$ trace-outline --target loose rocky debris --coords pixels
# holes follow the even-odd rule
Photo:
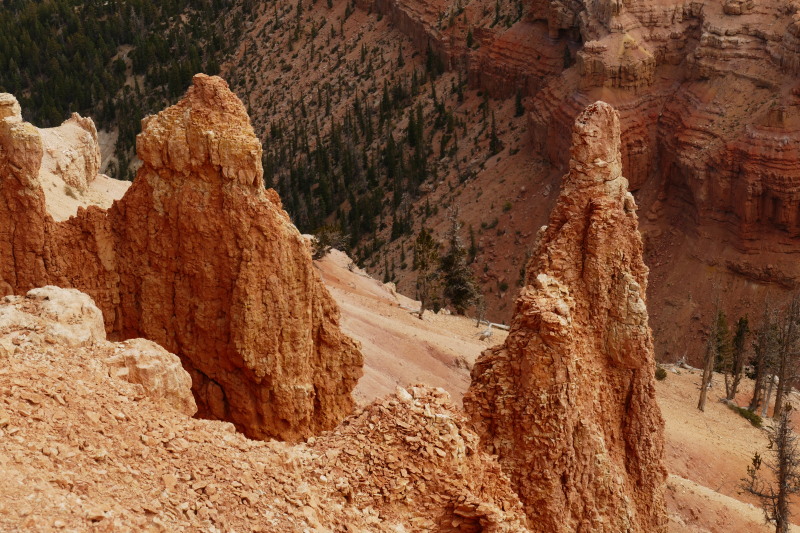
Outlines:
[[[475,531],[504,532],[527,531],[521,505],[496,461],[477,449],[478,439],[444,390],[417,387],[377,401],[344,420],[336,430],[297,445],[247,440],[231,423],[193,419],[176,409],[176,397],[117,378],[143,374],[142,367],[120,365],[120,360],[142,361],[153,355],[133,356],[138,346],[151,351],[155,345],[138,340],[109,344],[103,335],[83,337],[83,342],[69,342],[102,317],[89,298],[77,291],[48,287],[24,297],[5,297],[0,312],[0,376],[0,530],[59,531],[230,531],[322,532]],[[55,323],[63,328],[65,342],[49,335]],[[181,380],[158,375],[148,382],[167,383]],[[175,368],[161,361],[150,368]]]

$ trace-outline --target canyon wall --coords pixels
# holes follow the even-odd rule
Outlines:
[[[664,424],[655,396],[653,344],[645,305],[648,270],[643,261],[635,202],[623,178],[619,118],[612,106],[598,101],[581,112],[573,128],[570,171],[563,179],[561,195],[546,227],[541,228],[526,274],[526,285],[516,303],[510,333],[505,343],[485,351],[473,367],[471,385],[463,403],[481,437],[481,445],[488,453],[497,454],[504,471],[508,473],[531,521],[541,532],[666,532]]]
[[[797,172],[800,147],[800,90],[795,79],[800,67],[800,3],[719,1],[708,3],[645,3],[534,1],[524,16],[510,24],[473,24],[471,20],[484,20],[488,6],[458,6],[414,0],[380,0],[380,12],[389,13],[397,28],[411,37],[418,50],[430,48],[444,58],[447,68],[465,68],[470,86],[487,90],[494,98],[509,98],[519,91],[527,98],[528,126],[533,145],[561,172],[567,171],[571,125],[585,106],[600,99],[613,105],[620,113],[622,166],[632,191],[657,181],[664,200],[679,206],[695,226],[706,226],[741,252],[765,251],[800,252],[800,197]],[[479,48],[466,48],[465,33],[471,28]],[[648,217],[657,219],[661,212],[657,206]]]
[[[102,311],[108,336],[115,340],[144,337],[178,355],[191,375],[200,416],[230,421],[252,438],[298,440],[334,427],[352,408],[351,392],[362,372],[363,357],[355,343],[339,331],[339,310],[315,270],[302,236],[291,223],[275,191],[264,190],[260,147],[244,107],[222,79],[198,74],[184,99],[169,109],[143,120],[143,131],[137,138],[137,153],[143,163],[130,190],[107,211],[93,206],[58,224],[45,211],[44,196],[37,179],[42,157],[41,137],[34,127],[22,121],[17,108],[7,113],[0,105],[0,147],[0,293],[17,295],[42,285],[78,288],[91,296]]]

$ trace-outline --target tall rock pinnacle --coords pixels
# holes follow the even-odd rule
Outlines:
[[[183,101],[143,121],[143,131],[137,138],[137,154],[144,162],[127,194],[106,211],[94,206],[78,210],[78,215],[58,224],[45,212],[43,191],[34,178],[41,159],[41,141],[34,127],[29,133],[15,113],[0,122],[0,294],[22,294],[37,286],[51,285],[78,289],[90,295],[101,309],[110,339],[117,340],[144,337],[178,355],[191,375],[200,416],[232,421],[251,438],[274,437],[294,441],[331,429],[352,410],[351,392],[362,373],[363,357],[355,343],[339,330],[339,310],[313,266],[305,241],[287,216],[275,191],[264,190],[260,144],[253,131],[244,106],[221,78],[197,74]],[[36,165],[23,158],[27,145]],[[14,108],[10,100],[1,110]]]
[[[517,300],[510,335],[503,345],[484,351],[472,371],[472,384],[463,402],[488,452],[498,454],[503,468],[510,476],[531,520],[543,532],[666,532],[664,425],[655,397],[653,348],[645,302],[648,270],[643,261],[634,200],[621,173],[619,117],[614,109],[603,101],[588,106],[575,122],[569,172],[563,179],[561,195],[546,227],[541,228],[527,274],[527,283]]]

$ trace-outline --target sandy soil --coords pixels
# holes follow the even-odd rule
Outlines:
[[[68,186],[60,177],[48,172],[40,172],[40,178],[41,184],[44,191],[47,211],[56,221],[62,221],[76,215],[79,207],[87,207],[91,205],[97,205],[104,209],[109,208],[115,200],[120,200],[132,183],[113,179],[101,174],[96,177],[90,184],[88,189],[83,192]]]
[[[469,371],[478,355],[489,346],[506,340],[507,332],[495,329],[490,341],[479,341],[477,334],[487,327],[476,328],[475,320],[463,317],[425,312],[422,322],[407,309],[419,309],[419,303],[399,294],[395,296],[390,289],[357,268],[352,272],[347,269],[350,259],[344,254],[335,250],[322,260],[315,262],[325,282],[341,309],[343,331],[361,343],[365,359],[364,374],[353,393],[354,398],[360,403],[366,403],[378,397],[394,392],[396,386],[418,383],[441,387],[449,391],[453,400],[458,406],[470,383]]]
[[[105,173],[109,163],[112,160],[116,161],[114,154],[115,147],[118,136],[118,130],[107,131],[103,130],[98,130],[98,143],[101,153],[101,163],[100,172]]]
[[[667,466],[670,474],[667,495],[670,533],[737,533],[774,531],[774,526],[765,526],[763,514],[755,501],[739,494],[737,488],[755,451],[768,458],[767,441],[764,430],[756,428],[720,401],[724,394],[722,375],[715,375],[704,413],[696,410],[701,372],[667,366],[668,378],[657,383],[657,399],[665,420]],[[353,394],[360,404],[393,391],[396,385],[420,382],[445,388],[459,405],[469,385],[469,370],[477,357],[488,345],[504,342],[507,332],[496,330],[490,343],[477,340],[475,322],[464,317],[427,314],[422,322],[403,307],[418,308],[418,303],[400,294],[394,295],[389,288],[357,268],[348,271],[349,257],[334,250],[327,258],[314,262],[341,309],[343,330],[361,343],[365,359],[364,374]],[[744,379],[737,399],[738,405],[746,405],[751,395],[752,381]],[[795,504],[795,515],[800,517],[800,505]],[[796,392],[792,401],[800,404]]]

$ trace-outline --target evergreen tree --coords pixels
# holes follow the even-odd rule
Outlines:
[[[416,296],[420,303],[419,319],[421,320],[425,311],[431,303],[438,299],[439,281],[439,262],[438,247],[431,234],[422,227],[415,242],[414,251],[414,258],[413,267],[417,272],[416,291]]]
[[[446,236],[448,243],[448,249],[441,261],[445,298],[452,304],[458,314],[463,315],[471,306],[476,304],[481,296],[480,290],[474,274],[467,261],[468,252],[459,234],[463,224],[459,220],[460,208],[456,206],[448,209],[447,217],[449,222],[449,226]]]
[[[490,141],[489,146],[491,155],[495,155],[502,150],[502,144],[497,134],[496,128],[496,124],[494,112],[492,112],[492,118],[490,134]]]
[[[518,89],[515,100],[515,117],[521,117],[525,112],[525,108],[522,102],[522,93],[521,89]]]

